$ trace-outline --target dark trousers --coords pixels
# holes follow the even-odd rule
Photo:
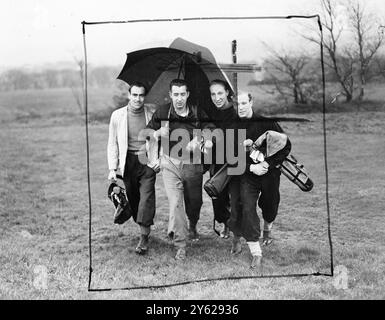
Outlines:
[[[217,199],[212,199],[213,208],[214,214],[214,219],[219,223],[227,223],[227,222],[230,217],[230,212],[231,208],[230,204],[229,185],[227,185],[219,195]],[[212,177],[223,166],[223,164],[219,164],[221,165],[213,165],[213,167],[210,171],[210,177]]]
[[[128,152],[126,158],[126,162],[123,180],[126,190],[128,199],[132,208],[134,221],[140,225],[146,227],[153,225],[153,221],[155,214],[155,184],[156,172],[147,166],[140,163],[137,155]]]
[[[202,182],[203,178],[202,171],[203,171],[202,166],[196,165],[188,165],[183,165],[182,174],[184,193],[184,197],[186,213],[191,224],[196,225],[199,219],[200,215],[200,211],[203,203],[202,198]]]
[[[262,211],[262,216],[264,220],[270,223],[274,221],[277,215],[280,198],[279,190],[280,178],[280,171],[277,169],[273,169],[261,177],[250,173],[239,176],[233,177],[229,184],[231,201],[231,215],[228,224],[234,235],[243,237],[248,241],[258,241],[260,237],[260,220],[257,213],[257,202]]]

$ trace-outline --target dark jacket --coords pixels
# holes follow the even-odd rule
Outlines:
[[[172,131],[176,129],[186,129],[189,133],[191,141],[194,137],[193,136],[193,129],[206,129],[213,130],[215,126],[210,120],[207,115],[202,109],[197,107],[198,106],[188,104],[189,111],[187,117],[182,117],[177,114],[174,109],[171,103],[159,107],[160,108],[153,114],[152,118],[146,127],[155,130],[161,129],[162,121],[167,121],[171,136]],[[169,141],[169,146],[170,150],[179,142],[177,141]],[[203,131],[202,135],[204,139],[208,138]]]
[[[230,103],[231,106],[223,110],[217,109],[212,115],[214,124],[217,129],[221,129],[223,133],[223,140],[215,142],[223,144],[223,153],[224,151],[223,158],[224,162],[220,163],[219,159],[216,159],[216,154],[217,144],[215,144],[212,152],[213,158],[213,163],[216,168],[212,168],[213,172],[215,172],[218,170],[217,166],[221,166],[226,162],[226,129],[236,129],[237,121],[238,119],[237,112],[232,103]]]
[[[284,133],[280,125],[275,121],[257,114],[253,113],[252,118],[248,119],[239,119],[237,125],[238,129],[246,129],[246,139],[256,140],[268,130],[276,131],[282,133]],[[269,157],[265,158],[265,160],[269,165],[269,170],[275,170],[277,165],[282,163],[291,151],[291,143],[288,138],[285,147],[273,155]],[[250,152],[246,152],[246,172],[250,172],[250,165],[254,163],[250,156]]]

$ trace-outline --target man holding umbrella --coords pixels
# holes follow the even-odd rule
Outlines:
[[[146,126],[150,120],[153,113],[151,109],[143,103],[147,90],[144,84],[140,82],[135,81],[130,84],[128,95],[129,102],[127,106],[117,109],[112,113],[109,126],[109,134],[107,152],[109,171],[108,180],[117,180],[116,171],[120,169],[133,214],[133,219],[140,227],[140,240],[135,249],[135,253],[142,254],[147,253],[148,247],[148,239],[155,212],[155,185],[156,172],[159,168],[155,166],[151,168],[148,165],[141,163],[140,158],[142,154],[146,152],[146,139],[142,140],[139,134]],[[119,219],[121,223],[128,220],[130,216],[114,218]]]
[[[196,154],[200,155],[201,150],[212,149],[211,134],[205,134],[204,130],[200,138],[194,137],[197,130],[207,129],[211,130],[216,127],[208,122],[208,118],[204,111],[188,102],[190,93],[187,81],[180,79],[173,79],[170,84],[169,89],[170,103],[162,106],[155,112],[147,127],[154,130],[154,137],[161,140],[162,152],[160,165],[162,170],[163,179],[169,203],[169,216],[168,235],[172,239],[177,250],[175,258],[179,260],[184,260],[186,256],[186,244],[189,233],[196,236],[196,225],[198,221],[202,204],[202,191],[203,165],[199,160],[198,164],[193,158]],[[183,136],[188,138],[184,141]]]

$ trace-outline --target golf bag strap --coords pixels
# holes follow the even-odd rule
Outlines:
[[[295,174],[294,174],[289,170],[286,167],[283,163],[280,166],[286,169],[288,174],[290,174],[293,178],[293,180],[299,179],[298,178],[300,174],[305,174],[307,177],[307,174],[301,169],[303,169],[303,165],[299,165],[295,162],[291,161],[290,159],[286,158],[285,160],[291,163],[296,167],[298,168],[298,172]]]

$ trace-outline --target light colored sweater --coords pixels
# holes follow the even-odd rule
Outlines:
[[[110,120],[109,129],[109,135],[107,147],[107,157],[109,170],[115,170],[119,169],[123,177],[124,171],[128,146],[128,129],[127,116],[128,106],[125,106],[114,111],[111,116]],[[145,104],[144,106],[144,110],[146,125],[152,117],[152,115],[155,110]]]
[[[139,134],[142,130],[146,128],[146,123],[145,119],[144,108],[138,110],[128,106],[127,118],[128,130],[128,151],[134,153],[138,152],[143,153],[145,152],[145,142],[147,141],[139,139]]]

